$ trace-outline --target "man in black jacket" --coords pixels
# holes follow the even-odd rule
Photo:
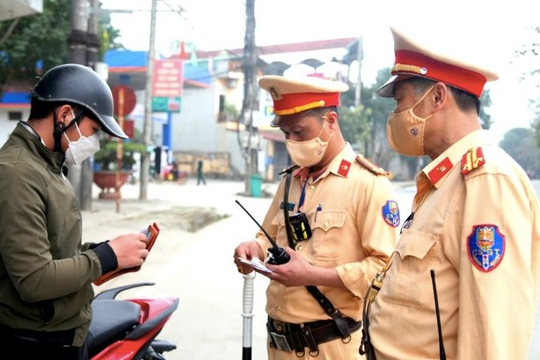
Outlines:
[[[87,359],[86,338],[92,315],[91,302],[94,295],[92,282],[103,274],[116,269],[130,268],[141,265],[148,254],[144,235],[136,233],[121,235],[109,241],[95,244],[82,243],[81,214],[71,185],[65,175],[66,164],[79,164],[99,149],[98,134],[100,130],[114,137],[128,138],[113,117],[113,99],[108,85],[91,69],[81,65],[65,64],[49,70],[33,89],[29,121],[20,122],[0,151],[0,269],[0,335],[3,351],[21,359],[49,358],[54,359]]]

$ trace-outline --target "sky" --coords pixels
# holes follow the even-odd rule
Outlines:
[[[256,33],[255,42],[259,46],[362,36],[364,47],[364,59],[362,63],[362,78],[365,83],[373,83],[378,70],[392,66],[394,61],[393,42],[389,27],[396,24],[413,28],[436,45],[452,46],[458,51],[471,51],[494,66],[500,75],[499,80],[487,84],[493,104],[488,111],[494,122],[492,130],[496,138],[501,139],[505,132],[515,127],[528,127],[535,116],[529,106],[529,99],[540,97],[540,92],[531,81],[519,81],[524,73],[538,67],[540,58],[515,58],[515,52],[532,39],[531,25],[540,26],[540,1],[532,0],[497,1],[471,0],[454,0],[450,1],[432,0],[331,0],[255,0]],[[245,22],[245,0],[158,0],[156,19],[156,54],[168,55],[179,41],[194,44],[198,50],[212,50],[242,48],[244,44]],[[102,8],[117,10],[145,10],[131,13],[111,13],[111,22],[121,33],[120,42],[130,50],[148,50],[149,46],[151,0],[102,0]],[[452,40],[459,33],[467,34],[469,46]],[[180,14],[174,11],[180,6],[184,11]]]

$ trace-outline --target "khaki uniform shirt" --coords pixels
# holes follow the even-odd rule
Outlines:
[[[347,289],[319,286],[319,290],[345,315],[357,320],[361,319],[362,300],[372,278],[386,263],[396,244],[399,221],[395,190],[386,176],[374,174],[355,160],[356,154],[348,143],[324,172],[315,180],[306,176],[306,169],[300,169],[291,180],[288,200],[291,215],[297,212],[304,183],[306,179],[305,198],[301,210],[306,213],[313,233],[311,238],[297,243],[296,250],[312,264],[320,267],[335,268]],[[272,280],[267,290],[267,303],[266,310],[270,317],[284,322],[299,323],[330,319],[304,286],[286,287]],[[262,227],[283,247],[288,245],[282,206],[285,181],[282,181],[264,220]],[[264,233],[258,232],[257,241],[265,252],[270,244]]]
[[[417,175],[417,192],[413,205],[414,216],[403,231],[381,290],[371,308],[369,329],[378,360],[439,359],[439,344],[433,287],[430,271],[434,269],[443,336],[447,359],[475,360],[526,359],[534,321],[540,260],[540,238],[538,204],[535,192],[527,176],[520,166],[501,149],[490,142],[485,131],[479,130],[468,135],[452,146]]]

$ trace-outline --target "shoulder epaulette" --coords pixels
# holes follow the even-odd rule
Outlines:
[[[374,174],[380,176],[386,176],[389,174],[382,168],[377,166],[368,160],[362,155],[358,154],[356,158],[357,162],[359,163],[368,170]]]
[[[463,156],[461,162],[461,174],[466,175],[473,170],[482,166],[485,164],[485,158],[481,147],[476,147],[468,150]]]

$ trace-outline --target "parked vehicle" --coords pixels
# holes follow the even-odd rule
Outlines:
[[[141,298],[132,298],[124,300],[115,299],[120,292],[137,287],[155,285],[149,282],[126,285],[103,291],[96,296],[92,304],[93,312],[93,317],[88,338],[88,347],[91,360],[165,360],[164,353],[176,349],[176,345],[164,340],[157,339],[157,337],[177,308],[179,302],[178,298],[169,296]]]

